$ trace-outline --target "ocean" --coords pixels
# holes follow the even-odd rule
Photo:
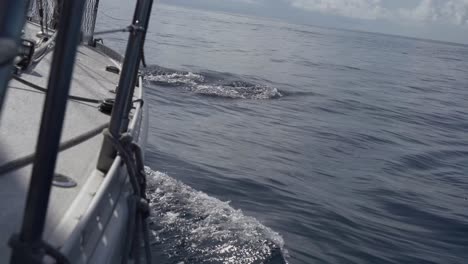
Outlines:
[[[145,55],[148,67],[143,69],[150,112],[146,161],[152,204],[152,242],[155,263],[265,263],[282,254],[290,264],[337,263],[467,263],[468,253],[468,46],[378,34],[290,24],[280,21],[155,4],[145,47]],[[128,24],[133,6],[123,7],[122,1],[102,1],[98,28],[114,28]],[[127,34],[103,35],[104,43],[123,52]]]

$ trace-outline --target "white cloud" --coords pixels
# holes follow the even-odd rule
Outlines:
[[[258,0],[233,0],[235,1],[230,0],[233,2],[240,2],[250,4],[258,4],[261,2]]]
[[[290,0],[292,6],[298,8],[313,11],[315,11],[348,17],[364,19],[375,19],[380,17],[385,16],[386,10],[380,6],[380,0]]]
[[[462,25],[468,24],[468,0],[421,0],[415,7],[411,8],[389,9],[382,6],[382,2],[387,0],[288,0],[292,6],[301,9],[312,11],[316,11],[327,14],[332,14],[347,17],[371,20],[376,19],[384,19],[398,21],[405,20],[409,21],[447,23]]]
[[[241,2],[243,2],[251,4],[258,4],[258,2],[254,0],[241,0]]]
[[[419,21],[426,22],[434,22],[451,23],[455,24],[462,25],[468,24],[468,0],[422,0],[417,7],[413,9],[400,9],[398,14],[402,17],[406,19]]]

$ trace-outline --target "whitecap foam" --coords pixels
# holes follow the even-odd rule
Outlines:
[[[269,99],[278,98],[283,96],[278,89],[265,85],[255,84],[243,81],[227,81],[233,77],[225,74],[220,74],[216,75],[207,73],[205,74],[201,74],[190,72],[180,72],[160,67],[153,67],[155,68],[145,74],[145,80],[161,86],[172,86],[181,87],[196,94],[208,96],[237,99]]]
[[[236,263],[241,264],[246,263],[286,263],[283,257],[284,253],[283,249],[284,243],[283,238],[277,233],[262,224],[253,217],[245,216],[242,211],[231,207],[228,202],[223,202],[202,192],[196,190],[160,172],[156,172],[146,167],[148,182],[148,195],[150,199],[152,211],[151,221],[154,238],[153,244],[159,253],[172,263],[182,262],[187,263]]]
[[[236,99],[258,99],[256,100],[265,99],[269,99],[282,97],[282,94],[275,88],[264,86],[257,85],[243,86],[219,85],[195,85],[191,90],[196,93],[202,95],[222,97]]]
[[[154,82],[160,85],[180,86],[181,85],[195,85],[204,81],[204,75],[197,74],[190,72],[174,72],[172,73],[163,73],[149,74],[145,76],[146,80]]]

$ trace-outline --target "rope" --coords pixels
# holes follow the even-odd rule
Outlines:
[[[126,26],[128,27],[123,28],[107,30],[95,32],[93,35],[95,36],[100,35],[115,33],[122,32],[131,32],[133,28],[130,26]]]
[[[152,258],[149,237],[149,229],[147,219],[149,217],[150,211],[146,194],[146,180],[141,147],[134,142],[130,134],[126,133],[121,136],[118,140],[107,130],[108,122],[92,130],[77,136],[60,144],[58,152],[63,151],[80,144],[103,132],[104,136],[108,137],[121,156],[127,168],[134,195],[129,196],[128,204],[130,212],[135,212],[135,217],[130,217],[127,226],[128,233],[125,241],[124,256],[133,256],[135,263],[140,263],[140,256],[139,252],[140,242],[140,232],[143,233],[143,239],[145,250],[145,255],[146,263],[151,264]],[[0,176],[29,165],[34,162],[35,153],[28,155],[6,163],[0,166]],[[62,259],[62,255],[50,250],[47,253],[57,259]],[[122,264],[127,263],[127,259],[123,257]]]
[[[147,68],[146,60],[144,50],[144,46],[142,46],[141,51],[141,62],[144,68]]]
[[[78,145],[100,134],[104,129],[108,127],[108,123],[96,127],[95,129],[94,129],[65,141],[59,145],[59,152],[63,151]],[[4,175],[10,172],[21,168],[33,163],[35,157],[35,153],[33,153],[28,155],[8,162],[0,166],[0,176]]]
[[[146,197],[146,177],[144,169],[142,153],[141,148],[134,142],[132,137],[129,133],[125,133],[118,139],[113,136],[107,128],[103,133],[105,137],[107,137],[116,149],[126,165],[130,180],[135,195],[129,197],[129,208],[134,208],[136,205],[136,219],[129,218],[128,227],[130,238],[133,232],[133,237],[132,242],[129,238],[125,241],[124,256],[129,256],[133,255],[134,263],[139,263],[140,261],[139,249],[140,245],[140,238],[139,233],[143,232],[143,240],[145,248],[145,258],[147,263],[150,264],[152,259],[149,238],[149,231],[148,224],[146,220],[149,216],[150,212],[148,201]],[[122,259],[122,264],[127,263],[126,258]]]
[[[129,217],[127,223],[127,233],[123,250],[124,254],[122,255],[126,257],[121,258],[121,264],[126,264],[127,260],[126,258],[131,250],[132,244],[130,243],[134,237],[135,229],[134,231],[135,225],[135,217]],[[134,196],[130,196],[128,200],[127,199],[128,207],[128,211],[130,216],[132,215],[136,216],[137,214],[137,210],[136,206],[137,202],[134,200],[136,199]]]
[[[36,90],[46,93],[47,91],[47,89],[28,81],[18,76],[14,75],[13,74],[13,79],[30,87]],[[101,100],[77,96],[69,95],[68,97],[69,99],[83,102],[94,103],[101,103]]]
[[[141,195],[145,201],[148,201],[146,194],[146,188],[147,186],[144,167],[143,154],[141,149],[139,145],[132,141],[131,147],[135,155],[135,159],[136,165],[139,170],[140,180],[140,188],[145,191]],[[146,220],[149,216],[150,212],[148,207],[147,211],[143,210],[143,213],[147,212],[141,219],[142,223],[141,224],[143,235],[143,239],[145,247],[145,256],[148,263],[151,263],[152,256],[151,255],[149,232],[148,224]]]

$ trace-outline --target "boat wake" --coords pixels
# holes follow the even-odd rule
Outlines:
[[[244,215],[241,210],[237,210],[231,207],[228,202],[223,202],[204,193],[196,190],[160,172],[156,172],[147,167],[145,167],[148,179],[148,195],[150,199],[152,211],[151,220],[151,229],[153,233],[153,257],[162,263],[225,263],[250,264],[257,263],[274,264],[287,263],[284,259],[283,240],[281,236],[255,219]]]
[[[145,72],[145,80],[156,85],[162,86],[181,87],[196,94],[208,96],[238,99],[270,99],[282,97],[282,93],[276,88],[268,86],[268,85],[256,84],[234,78],[238,80],[232,80],[233,76],[229,74],[217,73],[197,73],[176,71],[156,66],[152,66]]]

